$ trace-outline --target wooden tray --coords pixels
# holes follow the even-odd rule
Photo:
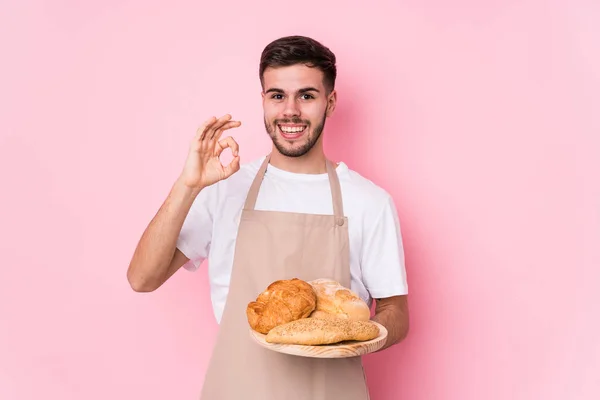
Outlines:
[[[266,335],[250,329],[250,336],[260,345],[270,350],[282,353],[299,356],[318,358],[337,358],[354,357],[363,355],[374,352],[382,348],[385,343],[388,333],[385,327],[377,322],[371,321],[379,328],[380,334],[377,338],[367,341],[349,341],[328,345],[318,345],[314,346],[306,345],[276,344],[265,342]]]

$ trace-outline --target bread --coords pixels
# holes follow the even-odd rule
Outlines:
[[[315,290],[317,297],[317,302],[315,310],[310,316],[312,318],[318,318],[320,319],[333,317],[357,321],[369,321],[371,313],[368,305],[356,294],[336,281],[328,279],[317,279],[308,282]]]
[[[279,280],[272,283],[268,286],[266,290],[259,294],[256,300],[248,304],[246,311],[248,321],[251,328],[256,331],[265,334],[275,327],[302,318],[308,317],[316,307],[316,294],[312,286],[305,281],[295,278],[288,280]]]
[[[322,345],[333,344],[345,341],[366,341],[376,338],[380,332],[378,327],[370,321],[354,321],[346,319],[329,319],[303,318],[276,327],[270,330],[265,339],[267,343],[286,344],[309,345]]]
[[[314,310],[309,317],[311,318],[322,319],[342,319],[336,314],[331,313],[319,310]]]

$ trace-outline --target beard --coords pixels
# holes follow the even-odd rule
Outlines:
[[[309,121],[297,119],[274,120],[272,125],[269,125],[265,118],[264,122],[266,130],[277,150],[283,155],[289,157],[300,157],[306,154],[314,147],[321,135],[324,129],[326,117],[326,113],[325,112],[321,120],[315,128],[311,131],[311,125]],[[277,134],[278,125],[286,123],[301,124],[306,125],[306,142],[297,147],[289,148],[285,146],[286,140]],[[289,143],[293,142],[287,141]]]

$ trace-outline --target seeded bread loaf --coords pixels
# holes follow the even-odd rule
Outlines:
[[[322,345],[333,344],[345,341],[367,341],[375,338],[380,334],[379,329],[376,325],[369,321],[355,321],[347,319],[330,319],[304,318],[277,326],[270,330],[265,339],[268,343],[305,345]]]

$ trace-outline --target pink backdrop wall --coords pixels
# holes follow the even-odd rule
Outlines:
[[[596,1],[378,1],[357,8],[314,1],[294,2],[25,1],[13,0],[0,4],[0,153],[1,212],[0,225],[0,399],[196,399],[216,332],[208,295],[206,274],[181,272],[156,293],[141,295],[130,291],[124,273],[140,234],[163,200],[182,165],[197,125],[209,116],[230,112],[245,125],[235,132],[244,162],[264,154],[270,147],[262,123],[257,64],[263,45],[280,35],[309,34],[329,45],[339,56],[339,107],[327,130],[327,151],[393,193],[403,225],[410,288],[411,330],[408,340],[391,350],[365,358],[373,400],[600,399],[599,247],[600,235],[599,208],[600,4]]]

